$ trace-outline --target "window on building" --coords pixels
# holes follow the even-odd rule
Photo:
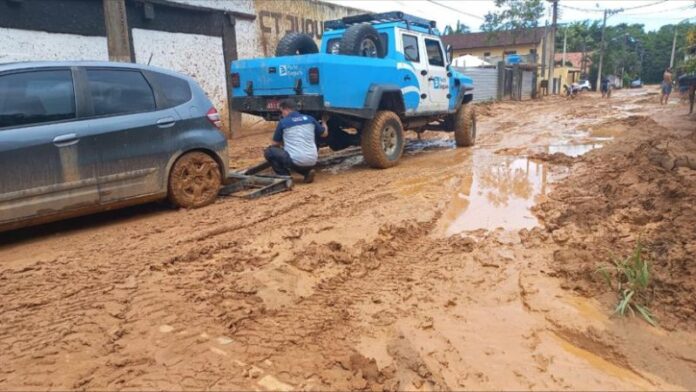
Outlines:
[[[98,116],[122,114],[152,111],[156,109],[154,94],[151,88],[143,76],[139,71],[96,69],[88,69],[87,74],[94,111],[94,115]]]
[[[158,88],[164,96],[167,102],[167,107],[177,106],[187,102],[192,98],[191,90],[188,82],[180,78],[156,72],[150,72],[148,77],[153,79]]]
[[[484,52],[483,56],[485,57],[489,57],[491,56],[491,52]]]
[[[517,54],[517,51],[516,50],[512,50],[510,51],[504,51],[504,55],[510,55]]]
[[[402,36],[403,49],[406,60],[414,62],[420,62],[419,52],[418,39],[416,36],[409,35],[404,33]]]
[[[0,128],[43,123],[76,118],[75,97],[71,70],[47,70],[18,73],[0,76],[0,124]]]
[[[532,49],[530,49],[529,52],[531,54],[536,54],[537,52],[538,51],[534,48]]]
[[[428,61],[430,65],[444,67],[445,65],[444,58],[441,47],[439,41],[434,40],[430,39],[425,39],[425,44],[428,57]]]

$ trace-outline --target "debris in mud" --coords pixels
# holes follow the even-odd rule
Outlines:
[[[544,152],[539,152],[541,153],[536,153],[529,156],[529,159],[540,161],[547,162],[554,164],[563,165],[569,166],[576,162],[577,158],[576,157],[572,157],[560,152],[556,152],[551,154]]]

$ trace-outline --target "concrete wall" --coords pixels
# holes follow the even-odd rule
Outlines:
[[[227,105],[225,71],[221,38],[201,35],[174,33],[140,29],[132,29],[133,45],[137,63],[147,64],[149,60],[151,65],[176,71],[193,77],[204,90],[217,109],[221,111],[223,122],[228,120],[225,113]]]
[[[329,3],[325,3],[314,0],[255,0],[257,18],[256,22],[259,41],[259,56],[270,56],[274,55],[278,41],[289,32],[301,32],[311,35],[319,43],[323,34],[325,21],[366,12],[358,9],[344,7]]]
[[[29,61],[53,61],[76,60],[93,60],[104,61],[108,59],[107,41],[105,37],[92,37],[70,34],[49,33],[45,32],[7,28],[0,28],[0,62]]]
[[[521,55],[525,55],[530,54],[531,49],[537,49],[537,53],[541,53],[541,45],[535,46],[537,45],[529,44],[527,45],[513,45],[505,47],[497,47],[479,48],[456,50],[454,51],[455,57],[463,55],[468,54],[482,58],[490,56],[491,57],[502,57],[505,51],[516,51],[516,54]],[[485,53],[489,53],[488,55],[484,56]]]

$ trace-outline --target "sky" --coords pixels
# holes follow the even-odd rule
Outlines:
[[[692,18],[691,22],[696,22],[696,11],[693,0],[621,0],[602,1],[582,0],[560,0],[560,6],[559,23],[563,23],[588,19],[601,19],[603,15],[602,9],[613,9],[624,8],[623,12],[610,16],[607,21],[607,25],[615,25],[621,23],[639,23],[645,25],[646,30],[657,30],[661,25],[678,23],[686,18]],[[413,15],[436,21],[441,32],[447,24],[455,26],[458,19],[475,31],[480,31],[479,27],[483,21],[483,17],[487,12],[495,10],[494,0],[323,0],[329,2],[375,12],[382,12],[398,10]],[[550,20],[550,2],[545,16]],[[544,19],[539,23],[543,25]]]

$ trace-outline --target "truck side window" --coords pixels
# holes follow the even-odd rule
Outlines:
[[[416,36],[405,34],[402,35],[403,46],[403,50],[406,60],[413,62],[420,62],[419,54],[418,39]]]
[[[430,65],[444,67],[444,59],[439,41],[434,40],[430,39],[425,39],[425,44],[428,57],[428,61]]]
[[[24,72],[0,76],[0,128],[44,123],[76,118],[75,97],[71,70],[46,70],[40,71]]]

